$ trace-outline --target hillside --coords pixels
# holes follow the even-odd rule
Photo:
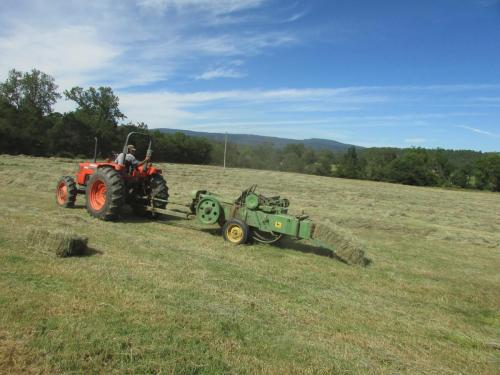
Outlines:
[[[264,136],[245,134],[238,134],[228,133],[228,139],[230,143],[245,145],[256,145],[264,143],[271,143],[280,149],[289,144],[297,144],[301,143],[310,148],[317,150],[322,150],[324,149],[339,152],[345,151],[353,145],[346,144],[332,140],[315,138],[298,140],[294,139],[275,137]],[[180,132],[189,136],[206,138],[212,140],[223,142],[225,138],[225,133],[220,133],[200,132],[187,130],[164,128],[160,128],[158,129],[152,129],[165,133],[173,133]],[[358,148],[363,148],[359,146],[354,146]]]
[[[86,374],[93,373],[268,374],[345,373],[452,374],[498,374],[500,331],[500,217],[500,194],[415,187],[286,173],[176,164],[160,165],[167,177],[173,202],[189,202],[189,190],[203,188],[233,197],[255,182],[262,192],[289,197],[293,213],[304,211],[318,221],[328,220],[352,231],[364,244],[372,265],[365,267],[348,266],[305,244],[286,240],[280,247],[254,244],[235,247],[223,241],[217,227],[194,230],[195,224],[176,219],[151,221],[126,215],[121,223],[103,222],[90,218],[79,197],[76,209],[57,208],[53,194],[58,176],[75,173],[77,162],[68,159],[1,156],[0,163],[0,291],[0,373]],[[87,256],[62,259],[26,245],[26,235],[32,227],[73,231],[88,236],[93,251]]]

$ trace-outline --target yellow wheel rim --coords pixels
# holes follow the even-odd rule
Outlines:
[[[244,234],[243,229],[238,225],[236,224],[231,224],[226,230],[226,236],[229,241],[233,243],[238,243],[243,240]]]

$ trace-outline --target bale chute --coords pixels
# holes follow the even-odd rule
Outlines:
[[[339,258],[349,264],[361,265],[364,266],[368,264],[368,260],[365,256],[365,251],[355,238],[347,231],[333,224],[320,223],[315,225],[311,234],[311,239],[318,245],[333,251]]]
[[[249,237],[258,242],[268,244],[276,243],[284,236],[312,241],[317,246],[328,249],[343,261],[349,264],[364,265],[368,264],[362,247],[349,232],[333,224],[327,223],[315,223],[306,215],[292,215],[288,213],[289,200],[279,196],[267,197],[256,193],[256,184],[248,189],[244,190],[236,200],[229,200],[205,190],[196,191],[192,193],[193,197],[192,208],[196,208],[196,216],[201,223],[206,224],[219,223],[222,227],[227,221],[236,220],[245,224],[249,230]]]

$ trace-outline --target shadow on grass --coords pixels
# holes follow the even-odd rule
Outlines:
[[[312,245],[285,237],[283,237],[275,246],[279,248],[287,249],[304,253],[308,253],[313,254],[320,256],[331,258],[342,263],[347,264],[343,259],[336,255],[334,251],[321,247]]]
[[[282,236],[284,237],[277,243],[270,245],[280,249],[296,251],[304,253],[308,253],[333,259],[342,263],[348,264],[345,260],[340,257],[333,251],[322,247],[316,246],[303,242],[296,240],[286,236]],[[205,233],[216,236],[222,237],[222,229],[219,227],[214,227],[210,228],[199,228],[198,230]],[[363,266],[369,266],[372,262],[369,258],[364,258]],[[260,245],[260,243],[254,239],[250,238],[249,243]]]
[[[125,212],[120,217],[119,222],[126,223],[141,223],[156,222],[168,224],[170,222],[188,222],[189,219],[173,215],[163,214],[155,214],[154,216],[146,215],[138,215],[133,213]]]
[[[99,250],[91,247],[87,247],[84,252],[80,254],[74,255],[71,257],[88,257],[96,255],[102,255],[105,253],[101,250]]]
[[[220,227],[216,228],[215,227],[213,228],[192,228],[214,236],[220,236],[222,240],[222,230]]]

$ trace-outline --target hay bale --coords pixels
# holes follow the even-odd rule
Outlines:
[[[81,256],[86,254],[88,250],[87,243],[88,245],[88,238],[70,232],[62,231],[51,231],[40,228],[33,228],[28,231],[27,242],[28,246],[39,251],[52,253],[59,257]]]
[[[347,263],[352,264],[366,266],[370,262],[365,256],[365,251],[357,239],[349,231],[331,223],[326,224],[320,223],[322,224],[316,224],[313,230],[312,239],[321,246],[331,250],[341,259]]]

